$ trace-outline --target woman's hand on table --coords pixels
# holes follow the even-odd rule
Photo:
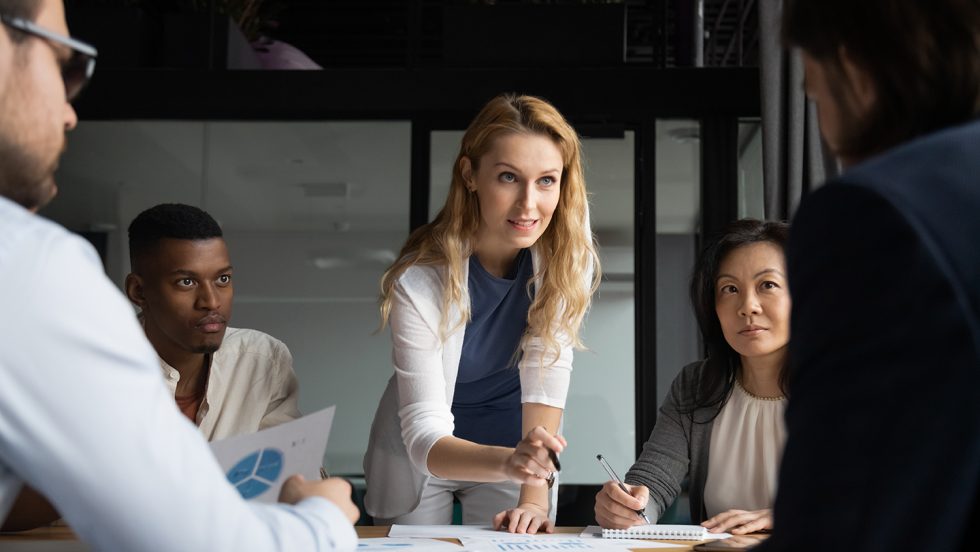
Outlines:
[[[741,535],[772,529],[772,516],[770,508],[752,511],[732,509],[719,514],[705,521],[701,525],[713,533],[729,532],[735,535]]]
[[[554,526],[549,518],[547,509],[532,503],[521,503],[517,507],[498,513],[493,520],[493,530],[505,530],[511,533],[519,533],[534,534],[540,532],[553,533]]]

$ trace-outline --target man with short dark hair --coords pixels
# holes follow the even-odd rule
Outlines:
[[[286,346],[277,339],[256,330],[226,327],[232,312],[233,290],[233,270],[221,228],[209,214],[199,208],[182,204],[161,204],[141,212],[129,226],[129,247],[132,272],[126,277],[126,294],[140,310],[140,319],[147,337],[159,356],[165,379],[182,413],[198,426],[207,440],[216,440],[256,431],[298,418],[298,386],[292,367],[292,358]]]
[[[76,125],[76,115],[68,102],[92,73],[95,49],[68,38],[62,0],[0,0],[0,336],[0,514],[5,530],[38,522],[28,515],[27,499],[36,490],[53,504],[80,537],[100,550],[170,551],[175,550],[353,550],[357,540],[351,524],[358,514],[350,499],[350,486],[342,480],[306,481],[297,475],[286,481],[279,499],[291,505],[248,504],[228,482],[197,429],[180,415],[161,380],[156,357],[124,298],[102,272],[97,255],[88,243],[32,213],[55,195],[54,174],[65,133]]]
[[[791,227],[787,266],[793,299],[789,401],[786,413],[787,439],[780,469],[772,535],[759,550],[815,551],[978,550],[974,531],[980,522],[980,156],[980,3],[976,0],[784,0],[783,32],[789,43],[802,49],[808,96],[816,103],[822,136],[847,170],[803,200]]]

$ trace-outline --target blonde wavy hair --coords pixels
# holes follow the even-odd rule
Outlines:
[[[581,159],[581,145],[577,133],[553,106],[540,98],[507,94],[492,99],[477,115],[464,134],[459,152],[453,167],[451,183],[446,203],[433,221],[417,229],[411,234],[396,260],[382,276],[380,306],[381,328],[389,321],[395,282],[412,265],[445,266],[447,284],[443,293],[443,312],[448,313],[451,306],[456,306],[462,314],[459,324],[449,329],[447,317],[442,321],[442,338],[469,321],[471,315],[466,282],[463,275],[481,219],[477,194],[467,192],[460,162],[466,156],[476,172],[481,159],[493,146],[498,137],[509,134],[532,134],[546,136],[553,140],[561,153],[563,164],[558,203],[550,224],[534,246],[545,261],[527,285],[535,285],[535,294],[527,316],[528,325],[520,345],[520,350],[525,350],[529,339],[540,338],[545,346],[545,357],[557,361],[562,345],[556,336],[564,335],[575,348],[584,348],[578,333],[600,278],[599,258],[589,226],[588,201]],[[582,276],[591,273],[591,280],[585,285]]]
[[[492,148],[497,138],[507,134],[537,134],[551,138],[561,153],[563,166],[557,206],[548,227],[533,246],[545,261],[527,285],[535,285],[535,294],[527,315],[527,328],[521,340],[520,350],[525,350],[529,338],[541,338],[554,363],[562,348],[556,336],[564,334],[576,348],[582,348],[579,330],[599,281],[600,274],[599,259],[589,226],[589,212],[581,154],[582,147],[576,132],[553,106],[540,98],[504,94],[489,101],[466,130],[456,160],[446,202],[434,220],[413,232],[395,261],[381,279],[381,328],[385,326],[391,313],[392,294],[398,277],[413,265],[445,265],[448,284],[443,292],[443,313],[455,305],[463,316],[458,325],[449,329],[447,317],[443,318],[442,329],[443,337],[470,320],[470,306],[467,297],[467,283],[463,278],[464,263],[473,252],[472,243],[480,224],[480,206],[475,193],[468,193],[462,171],[462,158],[467,157],[476,172],[481,158]],[[583,275],[592,273],[591,281],[583,284]]]

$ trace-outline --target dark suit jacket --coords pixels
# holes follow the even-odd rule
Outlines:
[[[980,480],[980,120],[912,141],[859,165],[807,198],[794,219],[787,253],[790,289],[793,297],[790,392],[786,418],[788,434],[774,510],[774,533],[759,550],[925,550],[934,551],[980,549],[975,532],[970,544],[964,543],[966,530],[977,515]]]

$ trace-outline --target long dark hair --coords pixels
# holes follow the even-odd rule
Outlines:
[[[921,0],[902,2],[890,0],[786,0],[784,4],[782,33],[784,42],[800,48],[831,71],[829,82],[832,93],[838,100],[846,99],[849,82],[840,61],[841,48],[870,78],[877,93],[870,114],[849,124],[838,153],[853,157],[867,157],[915,137],[949,126],[966,122],[980,115],[980,11],[975,0]]]
[[[706,408],[714,410],[709,418],[697,422],[706,423],[713,420],[730,395],[741,364],[740,356],[725,339],[716,310],[716,282],[720,266],[726,257],[736,249],[756,243],[770,243],[785,251],[790,226],[784,222],[743,219],[731,223],[703,249],[697,261],[690,283],[690,295],[701,335],[707,352],[696,391],[689,404],[680,405],[681,411],[690,415],[696,410]],[[785,395],[788,362],[784,362],[779,378],[779,384]]]

